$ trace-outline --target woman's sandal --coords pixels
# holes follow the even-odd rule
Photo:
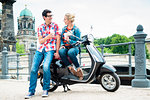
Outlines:
[[[83,73],[81,68],[78,68],[77,71],[77,75],[79,78],[79,80],[83,80]]]

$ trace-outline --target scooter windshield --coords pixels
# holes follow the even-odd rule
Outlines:
[[[89,44],[91,45],[87,45],[87,49],[88,49],[90,53],[97,62],[99,62],[104,63],[105,61],[103,58],[102,54],[101,54],[93,44]]]

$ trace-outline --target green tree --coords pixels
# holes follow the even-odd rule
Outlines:
[[[105,38],[105,40],[104,44],[112,44],[112,38],[119,36],[121,35],[117,34],[114,34],[111,36],[107,36],[109,37]]]
[[[145,44],[146,54],[146,58],[149,59],[150,59],[150,53],[148,53],[148,50],[146,45]]]
[[[131,47],[131,53],[134,57],[135,53],[135,44],[132,44]],[[135,42],[135,40],[133,36],[130,36],[129,39],[130,42]]]
[[[108,37],[104,39],[104,41],[105,39],[104,44],[111,44],[112,38],[113,37],[109,37],[108,35]]]
[[[124,45],[120,46],[112,46],[111,49],[112,52],[115,53],[123,54],[128,53],[128,45]],[[126,36],[122,35],[116,35],[116,36],[112,38],[112,40],[111,44],[112,44],[122,43],[129,42],[129,40]]]
[[[16,48],[16,52],[20,54],[23,53],[25,53],[24,46],[23,44],[20,45],[18,40],[17,39]]]
[[[94,39],[94,44],[101,45],[101,44],[105,44],[105,39],[107,38],[102,38],[98,39]]]
[[[94,42],[95,47],[96,46],[100,46],[102,44],[111,44],[124,43],[131,42],[135,42],[135,40],[133,36],[132,36],[128,38],[126,36],[117,34],[113,34],[112,36],[109,36],[105,38],[95,39]],[[115,46],[104,48],[104,53],[116,53],[123,54],[128,53],[128,45],[123,45],[125,46]],[[135,44],[132,44],[131,47],[131,52],[134,57],[135,54]],[[149,55],[147,47],[145,44],[146,52],[146,58],[149,59],[150,59],[150,53]],[[101,52],[100,48],[99,51]]]

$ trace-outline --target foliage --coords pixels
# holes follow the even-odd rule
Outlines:
[[[94,40],[94,44],[95,46],[99,46],[103,44],[106,45],[113,44],[124,43],[135,42],[135,40],[133,36],[132,36],[128,38],[126,36],[118,34],[114,34],[111,36],[109,36],[105,38],[96,39]],[[105,47],[104,49],[104,53],[114,53],[121,54],[125,54],[129,52],[129,46],[127,45],[120,45],[122,46],[117,46]],[[134,57],[135,53],[135,45],[133,44],[131,44],[131,53]],[[146,56],[149,60],[150,56],[150,53],[149,55],[148,50],[146,46]],[[101,52],[101,51],[100,47],[98,50]]]
[[[147,45],[146,47],[145,45],[146,53],[146,58],[149,59],[150,59],[150,53],[148,53]]]
[[[133,43],[131,46],[131,53],[134,57],[135,53],[135,45]],[[135,42],[135,40],[133,36],[132,36],[130,37],[129,38],[130,43],[131,42]]]
[[[81,53],[87,53],[87,50],[82,48],[84,48],[84,45],[82,44],[80,45],[81,49]]]
[[[16,52],[20,54],[23,53],[25,53],[24,46],[23,44],[19,44],[19,41],[17,39],[16,48]]]
[[[113,53],[117,53],[122,54],[128,53],[128,45],[123,45],[121,46],[112,46],[111,50],[112,50]],[[123,36],[119,35],[115,35],[117,36],[113,37],[111,43],[113,44],[122,43],[129,42],[129,40],[126,36],[122,35]]]

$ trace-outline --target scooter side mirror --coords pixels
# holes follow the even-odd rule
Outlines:
[[[93,43],[94,41],[94,36],[92,34],[88,34],[87,37],[89,41]]]

